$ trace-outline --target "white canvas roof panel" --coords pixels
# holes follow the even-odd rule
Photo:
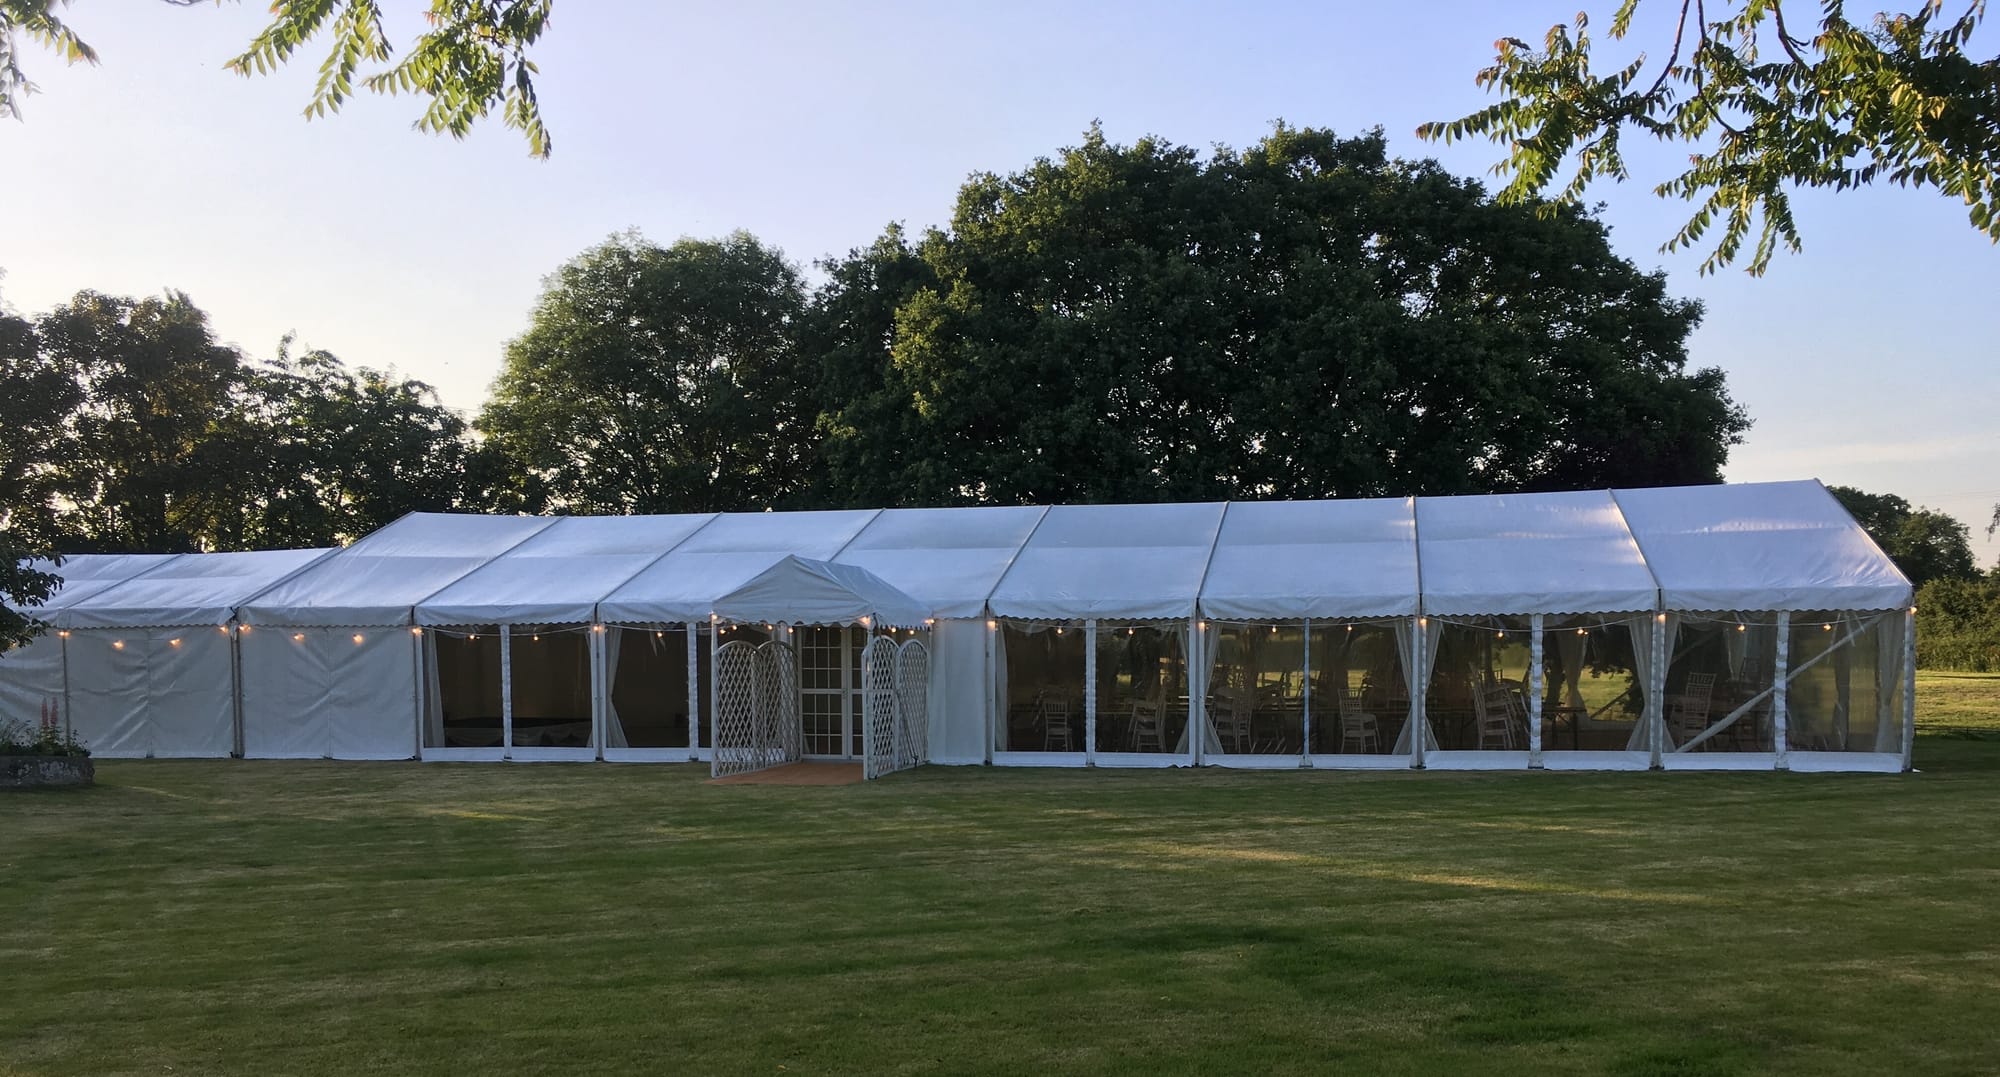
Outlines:
[[[1871,610],[1904,607],[1912,601],[1912,586],[1830,493],[1816,480],[1715,486],[1621,490],[1615,493],[1633,532],[1660,582],[1665,607],[1674,610]]]
[[[717,517],[713,513],[614,517],[564,517],[421,601],[416,608],[416,622],[425,625],[539,624],[572,624],[592,621],[597,602]]]
[[[405,517],[310,566],[307,570],[261,593],[238,608],[245,623],[290,626],[380,626],[409,624],[413,606],[501,553],[553,524],[548,518],[417,513]]]
[[[1053,506],[1020,552],[989,600],[992,611],[1002,617],[1051,620],[1088,618],[1142,620],[1192,617],[1225,505],[1216,503],[1072,506]]]
[[[111,587],[168,563],[184,555],[172,554],[80,554],[67,556],[60,566],[38,559],[30,563],[31,569],[56,574],[63,581],[45,605],[25,609],[28,614],[42,618]]]
[[[332,552],[326,548],[182,555],[139,576],[111,585],[65,607],[55,621],[63,628],[129,628],[227,624],[239,603]]]
[[[777,513],[731,513],[721,515],[599,602],[599,617],[606,622],[632,624],[707,621],[717,600],[789,555],[816,560],[832,560],[881,510],[831,510]]]
[[[1418,567],[1413,498],[1249,503],[1232,503],[1225,514],[1201,594],[1202,613],[1217,620],[1344,619],[1416,615],[1418,602]]]
[[[714,603],[714,612],[728,621],[800,624],[855,624],[866,618],[883,627],[921,628],[932,614],[914,599],[862,567],[788,556]]]
[[[1576,492],[1417,498],[1416,509],[1423,612],[1432,615],[1507,615],[1651,611],[1658,602],[1657,584],[1609,491]]]
[[[940,618],[975,618],[983,616],[986,601],[1047,509],[1038,506],[899,509],[885,510],[858,535],[837,558],[838,563],[862,566],[934,611]]]

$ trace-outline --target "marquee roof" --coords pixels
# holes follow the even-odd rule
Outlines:
[[[106,587],[68,604],[53,620],[61,628],[129,628],[227,624],[240,603],[333,552],[328,549],[287,550],[185,554],[170,559],[141,574]]]
[[[1230,621],[1682,611],[1869,610],[1908,606],[1912,587],[1819,482],[1806,481],[1655,489],[1370,500],[870,510],[555,519],[414,513],[235,602],[240,619],[274,625],[649,623],[703,621],[754,595],[759,620],[823,621],[825,589],[860,571],[930,617],[1144,620],[1201,616]],[[223,591],[248,579],[218,561],[184,581],[178,571],[96,602],[91,596],[177,560],[76,557],[61,570],[70,579],[50,609],[87,603],[131,619],[144,604],[214,616]],[[782,585],[797,589],[796,616],[783,616]],[[801,561],[748,587],[792,557]]]

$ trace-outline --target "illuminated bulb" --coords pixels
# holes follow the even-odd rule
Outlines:
[[[1822,626],[1825,631],[1832,631],[1833,625],[1829,623]]]
[[[222,634],[227,635],[230,630],[228,626],[220,626],[219,630]]]
[[[61,630],[58,634],[60,638],[69,638],[70,634],[69,630]]]
[[[1197,626],[1199,631],[1206,631],[1207,627],[1208,627],[1206,621],[1200,621]]]
[[[606,631],[606,626],[602,624],[595,624],[593,627],[593,631],[600,634]]]
[[[357,645],[364,643],[364,636],[358,633],[352,636],[352,640]]]
[[[1061,626],[1056,626],[1056,634],[1060,636],[1064,633],[1064,628]]]
[[[662,631],[656,631],[655,634],[656,639],[660,639],[663,638],[664,634]]]
[[[531,635],[531,642],[539,642],[539,634]]]
[[[411,635],[421,637],[423,633],[423,629],[420,627],[413,627],[411,630]]]
[[[1279,630],[1278,626],[1274,624],[1271,627],[1271,634],[1275,636],[1278,634]]]
[[[125,645],[124,641],[119,640],[115,641],[114,640],[112,645],[114,649],[122,650]]]
[[[1503,631],[1496,631],[1496,638],[1504,639],[1505,635],[1504,629]]]
[[[295,633],[291,638],[296,642],[302,642],[305,637],[302,633]]]
[[[476,634],[472,634],[467,637],[469,641],[475,641],[479,638]]]
[[[246,634],[251,631],[251,626],[247,624],[239,625],[239,632]]]
[[[926,618],[924,623],[927,627],[935,624],[935,618]]]
[[[1580,627],[1577,631],[1577,635],[1582,636],[1587,635],[1587,630]]]
[[[1747,631],[1747,626],[1745,625],[1739,624],[1736,631],[1743,632]]]
[[[179,638],[169,639],[170,646],[177,648],[180,646],[182,641]]]
[[[859,624],[864,628],[870,626],[870,617],[864,616],[859,619]]]
[[[997,621],[993,620],[989,620],[987,624],[988,630],[993,630],[997,629]]]

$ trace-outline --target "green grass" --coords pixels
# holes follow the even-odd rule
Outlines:
[[[1136,773],[932,768],[865,786],[810,789],[705,785],[696,767],[104,762],[96,789],[0,797],[0,1074],[804,1073],[1646,1073],[1990,1073],[2000,1042],[2000,946],[1994,945],[1992,893],[2000,881],[2000,740],[1925,736],[1914,775]],[[1956,727],[2000,714],[2000,679],[1927,678],[1924,714]]]

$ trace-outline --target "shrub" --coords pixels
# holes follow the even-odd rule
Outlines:
[[[45,705],[38,725],[16,720],[0,721],[0,755],[81,756],[88,756],[90,752],[70,729],[63,727],[55,706]]]

